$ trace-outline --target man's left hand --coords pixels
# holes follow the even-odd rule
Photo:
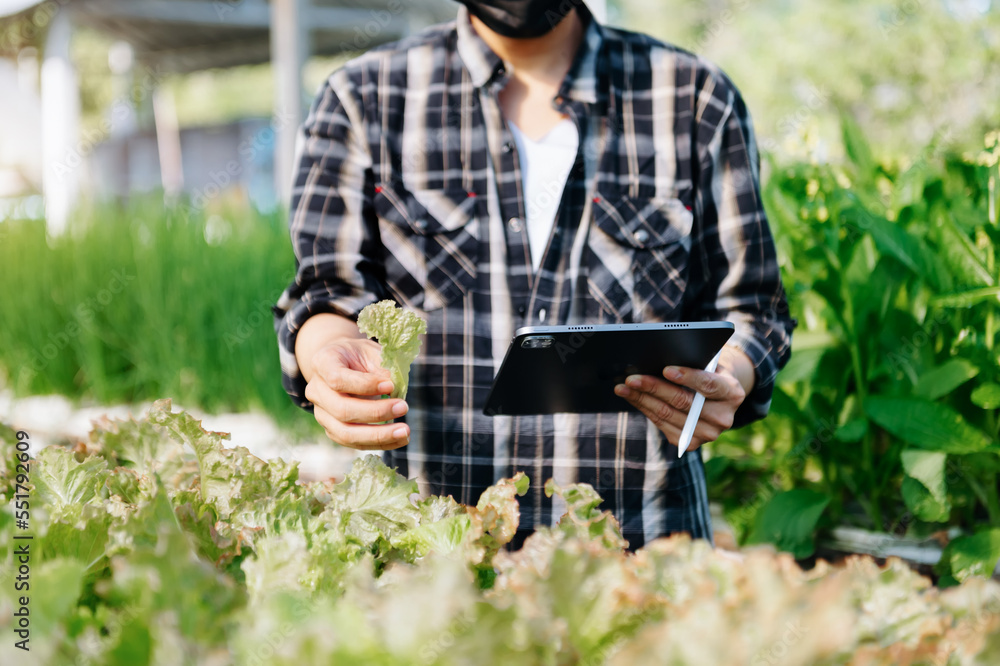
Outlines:
[[[731,365],[749,363],[749,359],[743,354],[738,352],[738,357],[727,359],[729,363],[722,364],[717,372],[671,366],[664,369],[662,378],[646,375],[633,375],[628,377],[625,384],[615,386],[615,393],[637,408],[653,422],[672,444],[677,445],[696,391],[705,395],[705,403],[688,450],[693,450],[705,443],[716,440],[722,432],[732,427],[736,411],[745,399],[750,386],[745,386],[737,377],[746,375],[745,369],[731,369]]]

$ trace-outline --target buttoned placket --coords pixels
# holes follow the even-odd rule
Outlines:
[[[532,290],[532,269],[527,238],[524,196],[516,194],[523,188],[519,178],[503,182],[499,174],[520,173],[516,144],[502,112],[498,96],[507,80],[507,74],[501,65],[491,79],[481,91],[481,106],[484,112],[484,123],[487,132],[497,136],[497,142],[487,141],[488,146],[498,145],[500,149],[492,151],[500,214],[505,222],[503,226],[506,245],[508,287],[513,309],[521,318],[522,323],[531,321],[529,314]]]

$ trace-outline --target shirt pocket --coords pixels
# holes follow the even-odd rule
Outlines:
[[[437,310],[468,293],[475,286],[479,249],[480,205],[477,197],[463,190],[407,190],[400,182],[378,184],[374,203],[385,253],[386,282],[391,292],[403,305],[425,311]]]
[[[588,289],[598,311],[588,313],[588,318],[603,320],[611,318],[618,322],[648,322],[673,320],[679,311],[688,281],[693,215],[680,199],[672,197],[642,198],[616,194],[598,194],[592,202],[593,222],[588,241]]]

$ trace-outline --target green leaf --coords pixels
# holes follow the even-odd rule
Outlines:
[[[53,633],[59,624],[76,604],[79,598],[86,566],[77,560],[55,559],[39,564],[37,571],[31,571],[30,604],[32,639],[38,637],[42,642]]]
[[[471,532],[472,524],[469,516],[464,514],[451,516],[434,522],[422,524],[403,533],[392,540],[392,545],[402,551],[407,559],[412,560],[426,556],[432,552],[439,554],[446,554],[460,550],[466,536]]]
[[[936,217],[940,232],[941,254],[950,269],[961,281],[970,286],[994,286],[995,278],[990,272],[980,256],[980,252],[966,233],[957,228],[952,216],[946,213],[939,213]]]
[[[934,497],[940,501],[946,501],[947,495],[945,481],[945,468],[947,457],[944,453],[921,450],[909,449],[901,452],[901,459],[904,470],[911,477],[923,484]]]
[[[304,583],[307,577],[310,563],[305,536],[299,532],[289,532],[260,539],[255,545],[255,557],[246,559],[241,565],[246,577],[246,585],[252,599],[259,599],[264,595],[283,590],[305,592]]]
[[[1000,385],[993,383],[986,383],[979,386],[972,392],[971,399],[974,404],[983,409],[990,410],[1000,408]]]
[[[951,289],[950,277],[938,258],[920,238],[910,233],[900,224],[864,211],[858,211],[862,218],[860,224],[864,224],[870,233],[879,251],[896,259],[912,271],[916,276],[929,282],[936,290]]]
[[[358,316],[358,328],[364,335],[376,338],[381,346],[381,361],[382,367],[389,370],[393,387],[392,397],[405,399],[408,387],[410,365],[417,356],[420,348],[420,336],[428,331],[426,321],[413,313],[397,307],[392,300],[384,300],[365,307]]]
[[[558,522],[559,529],[568,535],[587,540],[597,540],[605,548],[615,550],[624,548],[626,544],[617,521],[610,512],[597,509],[603,500],[590,484],[582,483],[572,484],[564,488],[557,485],[553,479],[549,479],[544,486],[546,497],[559,496],[566,502],[566,512]]]
[[[487,559],[502,546],[510,542],[517,530],[520,520],[520,511],[516,496],[522,496],[528,491],[529,479],[523,472],[519,472],[511,479],[503,479],[486,489],[481,495],[476,507],[468,509],[475,532],[479,535],[479,541],[485,549],[485,555]]]
[[[829,497],[814,491],[803,489],[796,489],[777,494],[769,500],[759,513],[749,539],[749,543],[774,543],[779,550],[789,552],[798,559],[811,556],[815,549],[814,540],[816,525],[830,501]]]
[[[835,439],[841,442],[848,443],[855,443],[860,442],[868,431],[868,419],[860,418],[851,421],[837,428],[834,434]]]
[[[101,455],[120,466],[129,467],[144,475],[149,475],[155,472],[166,478],[172,477],[184,468],[188,457],[182,440],[167,436],[162,427],[150,422],[148,418],[137,421],[133,420],[121,421],[104,420],[97,423],[90,435],[91,444]],[[155,405],[153,409],[161,409]]]
[[[245,447],[225,448],[222,443],[229,438],[228,434],[205,431],[198,420],[186,413],[172,413],[170,400],[154,403],[148,415],[150,422],[163,426],[168,432],[187,444],[194,450],[198,460],[199,474],[199,487],[203,500],[216,508],[221,517],[225,518],[242,507],[254,508],[267,499],[275,498],[294,490],[298,476],[297,463],[278,459],[266,462],[252,455]]]
[[[928,490],[921,482],[908,476],[903,479],[901,491],[904,502],[909,510],[919,519],[928,522],[945,522],[949,519],[951,506],[947,500],[941,501],[932,494]]]
[[[417,481],[407,479],[385,465],[377,455],[369,455],[355,460],[344,481],[332,487],[330,501],[320,518],[348,535],[368,544],[374,544],[380,537],[390,541],[398,535],[417,526],[421,518],[420,510],[411,502],[411,496],[418,492]]]
[[[62,559],[78,560],[85,568],[89,569],[104,559],[112,517],[102,506],[88,504],[71,504],[52,507],[44,534],[40,536],[39,543],[42,560]]]
[[[1000,557],[1000,529],[988,529],[973,535],[959,537],[950,542],[943,553],[942,558],[950,568],[951,575],[960,582],[974,576],[987,577],[992,574]]]
[[[968,424],[960,414],[948,406],[919,399],[872,396],[865,401],[865,409],[871,419],[880,426],[905,442],[924,449],[954,454],[967,454],[987,450],[991,443],[989,438],[981,431]]]
[[[31,478],[35,485],[35,491],[43,503],[57,506],[64,505],[84,504],[96,500],[108,474],[106,460],[96,456],[88,458],[82,462],[77,462],[72,452],[62,447],[52,446],[42,450],[38,455]]]
[[[931,299],[931,304],[944,307],[969,308],[982,302],[991,301],[1000,301],[1000,287],[986,287],[988,288],[977,289],[956,293],[937,296]]]
[[[869,144],[857,123],[845,112],[841,112],[841,121],[842,136],[846,154],[862,173],[864,178],[870,177],[876,166],[875,160]]]
[[[915,395],[932,401],[948,394],[961,385],[978,375],[980,368],[964,358],[954,358],[928,372],[921,375],[913,390]]]
[[[908,508],[920,519],[929,522],[943,522],[948,520],[951,507],[947,494],[945,475],[946,453],[909,449],[901,452],[901,459],[906,475],[902,484],[902,496]]]
[[[823,355],[828,351],[824,348],[808,348],[794,350],[787,364],[778,374],[776,381],[781,384],[788,384],[802,381],[812,378],[815,374]]]

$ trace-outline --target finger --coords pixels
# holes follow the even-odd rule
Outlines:
[[[324,428],[328,437],[334,442],[342,446],[359,450],[390,450],[399,448],[408,444],[410,431],[406,424],[371,425],[347,424],[341,422],[321,408],[317,407],[314,411],[316,419]]]
[[[686,387],[703,394],[707,399],[716,400],[726,399],[729,395],[731,388],[725,377],[717,373],[702,370],[673,366],[669,366],[664,369],[663,374],[666,379],[674,383]]]
[[[687,414],[676,409],[666,402],[650,394],[634,390],[625,385],[620,385],[615,386],[615,393],[626,400],[645,414],[659,427],[663,424],[669,424],[677,428],[682,428]]]
[[[408,410],[408,406],[405,401],[398,399],[372,399],[344,394],[334,390],[321,382],[313,382],[308,383],[306,390],[306,396],[313,404],[321,407],[341,423],[369,424],[392,420],[405,415]]]
[[[730,429],[733,426],[736,410],[732,403],[715,401],[711,402],[706,402],[700,418],[699,423],[711,426],[720,432]]]
[[[385,395],[391,394],[394,385],[388,378],[388,370],[385,375],[379,373],[360,371],[345,367],[332,364],[319,368],[320,375],[333,390],[343,393],[366,396]]]
[[[657,413],[649,408],[646,404],[642,404],[628,400],[632,404],[662,432],[670,444],[677,446],[680,439],[682,428],[677,426],[670,422],[661,422]]]
[[[630,390],[627,386],[619,385],[615,389],[616,394],[624,398],[636,407],[660,429],[668,439],[671,444],[678,445],[683,427],[687,417],[686,413],[681,413],[677,410],[649,395]],[[693,450],[708,442],[715,441],[728,426],[721,427],[714,421],[725,420],[724,414],[717,415],[706,421],[704,412],[702,412],[687,450]],[[670,415],[666,416],[669,409]]]
[[[692,440],[686,451],[690,452],[699,448],[710,441],[715,441],[713,440],[704,440],[696,435],[692,437]]]
[[[694,394],[691,390],[656,377],[645,375],[633,375],[626,378],[626,385],[630,388],[650,394],[668,403],[677,410],[685,413],[689,412],[693,402]]]

